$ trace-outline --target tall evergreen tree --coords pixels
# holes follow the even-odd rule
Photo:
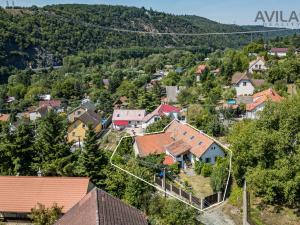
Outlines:
[[[66,142],[65,138],[66,134],[66,120],[61,116],[57,114],[51,110],[46,116],[43,120],[39,121],[36,131],[36,136],[34,146],[36,153],[37,154],[35,158],[34,168],[37,172],[40,168],[44,175],[57,175],[63,173],[59,169],[58,164],[72,153],[69,151],[70,146]]]
[[[90,125],[87,127],[89,128],[87,132],[83,150],[80,159],[80,169],[79,169],[82,176],[88,176],[95,185],[99,187],[102,187],[104,183],[105,178],[105,174],[104,170],[108,162],[108,160],[103,151],[101,151],[98,147],[96,134]]]

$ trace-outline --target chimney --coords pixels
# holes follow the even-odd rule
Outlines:
[[[37,173],[38,177],[42,177],[42,170],[41,172],[40,167]]]

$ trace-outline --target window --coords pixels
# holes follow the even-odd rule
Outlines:
[[[247,82],[243,82],[243,86],[246,86],[247,84]]]
[[[120,117],[120,114],[117,114],[117,117]]]
[[[194,138],[194,136],[191,136],[190,140],[193,140]]]
[[[187,134],[186,130],[183,134],[184,135],[186,135]]]
[[[128,121],[129,124],[131,124],[131,121]]]
[[[76,128],[77,126],[74,122],[73,128]]]
[[[201,141],[197,144],[200,145],[204,142]]]
[[[85,128],[86,127],[85,124],[82,124],[82,127]]]
[[[72,132],[72,136],[74,137],[75,136],[75,132]]]
[[[211,162],[211,158],[205,158],[205,163],[210,163]]]
[[[77,115],[80,115],[81,113],[81,111],[77,111]]]

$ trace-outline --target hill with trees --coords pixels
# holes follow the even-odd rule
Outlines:
[[[68,5],[53,5],[40,8],[35,6],[28,8],[0,9],[0,78],[7,78],[12,67],[22,69],[32,67],[32,68],[61,65],[63,58],[71,54],[76,54],[81,51],[86,52],[92,52],[98,49],[132,48],[137,46],[150,48],[151,52],[163,51],[174,48],[189,48],[190,45],[195,50],[206,53],[218,48],[233,47],[239,47],[250,41],[250,34],[229,36],[189,36],[167,35],[153,35],[128,32],[122,32],[117,29],[126,29],[135,31],[177,33],[195,33],[244,31],[266,29],[263,27],[253,27],[221,24],[198,16],[176,15],[168,14],[142,8],[120,6],[100,5],[83,5],[72,4]],[[142,54],[136,54],[135,57],[140,57]],[[258,37],[253,34],[253,38]]]

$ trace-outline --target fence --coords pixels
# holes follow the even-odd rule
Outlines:
[[[222,193],[220,192],[214,194],[209,196],[207,196],[204,198],[198,198],[192,195],[192,193],[186,191],[171,184],[165,183],[165,188],[164,185],[163,179],[160,178],[156,176],[154,176],[154,182],[161,187],[167,191],[174,193],[188,202],[198,207],[200,207],[200,209],[204,209],[217,203],[221,201],[222,201]]]

